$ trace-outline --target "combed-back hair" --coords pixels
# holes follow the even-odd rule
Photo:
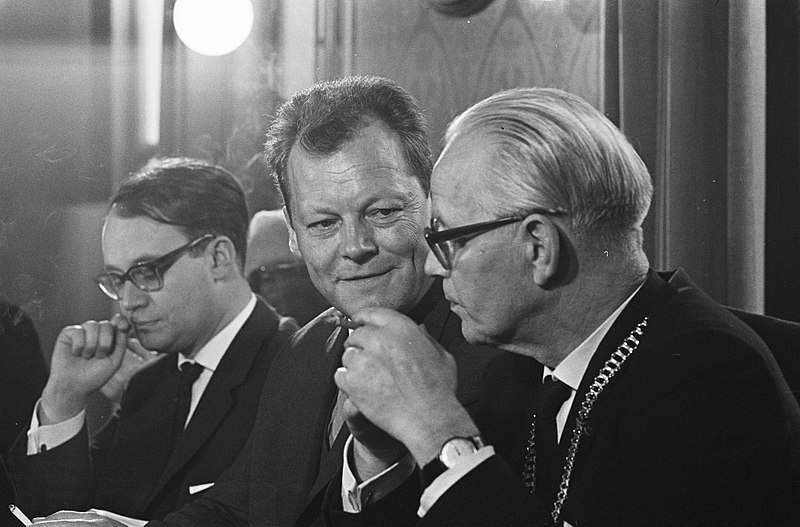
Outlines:
[[[110,202],[109,211],[126,218],[147,217],[155,221],[177,227],[191,240],[208,233],[227,236],[232,241],[237,253],[237,263],[241,269],[245,258],[249,215],[244,191],[235,176],[223,168],[198,160],[180,157],[154,159],[124,181]]]
[[[431,151],[427,136],[427,125],[421,109],[414,98],[402,88],[390,80],[372,76],[351,76],[317,84],[296,94],[280,107],[268,131],[265,146],[265,158],[285,204],[289,210],[291,202],[291,190],[288,185],[287,168],[290,151],[297,145],[310,155],[325,156],[335,153],[347,142],[353,139],[359,131],[377,120],[385,125],[398,136],[406,163],[427,194],[429,190],[432,165]]]
[[[446,145],[465,133],[480,132],[485,139],[487,150],[495,155],[487,179],[486,206],[501,215],[523,215],[535,208],[549,209],[565,215],[576,232],[611,239],[628,238],[633,231],[638,232],[649,208],[653,190],[651,179],[646,166],[625,136],[602,114],[581,98],[561,90],[545,88],[518,88],[499,92],[469,108],[450,123],[445,138]]]

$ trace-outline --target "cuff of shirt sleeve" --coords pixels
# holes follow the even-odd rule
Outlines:
[[[484,461],[495,454],[493,446],[486,446],[473,453],[459,457],[455,465],[444,472],[435,479],[424,491],[420,499],[420,504],[417,514],[421,519],[425,515],[441,496],[463,477]]]
[[[409,452],[396,463],[377,475],[359,484],[350,465],[350,461],[354,438],[351,434],[344,447],[341,493],[343,511],[350,513],[359,513],[366,506],[377,501],[399,487],[415,471],[415,461]]]
[[[30,425],[27,434],[27,455],[34,455],[56,447],[66,442],[77,435],[83,427],[85,419],[85,409],[75,416],[65,421],[50,425],[40,425],[38,415],[41,405],[41,398],[36,403]]]

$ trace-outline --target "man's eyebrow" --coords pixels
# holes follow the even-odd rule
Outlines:
[[[139,256],[125,269],[112,265],[105,264],[103,269],[110,270],[114,270],[118,271],[123,272],[133,266],[134,266],[151,262],[164,255],[156,255],[145,254]]]

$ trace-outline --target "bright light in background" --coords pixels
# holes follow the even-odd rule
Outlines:
[[[138,136],[141,144],[151,146],[158,146],[160,139],[160,122],[162,53],[164,6],[164,0],[149,0],[136,2],[137,40],[137,75],[138,95],[137,99],[139,124],[138,129]],[[120,4],[116,2],[111,5],[120,11]]]
[[[253,25],[254,13],[252,4],[250,0],[177,0],[174,6],[173,19],[175,29],[179,37],[186,46],[198,53],[209,56],[218,56],[230,53],[242,45],[249,35]]]

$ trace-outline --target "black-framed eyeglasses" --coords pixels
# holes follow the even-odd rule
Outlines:
[[[564,214],[562,210],[546,209],[535,209],[530,211],[526,215],[507,217],[494,220],[465,225],[449,229],[440,230],[440,225],[437,218],[432,218],[430,226],[424,229],[424,237],[434,255],[442,267],[447,271],[451,271],[458,239],[465,242],[465,238],[472,238],[502,226],[521,221],[526,218],[528,214],[538,213],[543,214]]]
[[[504,225],[521,221],[525,218],[521,216],[515,216],[461,226],[450,229],[440,230],[440,225],[437,218],[432,218],[430,226],[424,229],[424,237],[434,255],[445,270],[451,270],[456,247],[456,240],[462,240],[468,237],[474,237]]]
[[[202,236],[154,260],[135,264],[122,274],[114,272],[105,272],[98,275],[95,280],[102,291],[113,300],[119,300],[120,294],[126,281],[130,281],[142,291],[151,292],[159,291],[163,286],[163,275],[184,253],[217,236],[210,233]]]
[[[251,271],[248,277],[248,281],[255,292],[262,284],[271,284],[297,278],[308,278],[306,267],[301,261],[297,263],[281,263],[274,265],[263,265],[258,268]]]

